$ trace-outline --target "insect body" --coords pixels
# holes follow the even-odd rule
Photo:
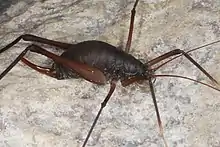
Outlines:
[[[187,59],[210,79],[213,83],[218,83],[215,79],[192,58],[188,53],[209,45],[220,42],[220,40],[215,42],[198,47],[185,52],[179,49],[173,50],[153,59],[146,63],[143,63],[128,53],[131,45],[133,28],[135,13],[135,9],[138,3],[138,0],[136,0],[133,9],[132,8],[131,20],[128,38],[126,46],[125,51],[121,50],[116,47],[104,42],[98,41],[89,41],[81,42],[77,44],[72,44],[55,41],[28,34],[22,35],[9,44],[5,47],[0,50],[0,54],[1,53],[7,50],[17,43],[22,39],[25,41],[31,41],[49,45],[57,47],[64,50],[64,53],[60,56],[52,53],[37,45],[33,44],[29,46],[0,74],[0,80],[20,61],[24,62],[28,66],[37,71],[44,74],[57,79],[78,78],[82,78],[96,84],[106,84],[108,80],[110,83],[110,89],[107,95],[101,104],[101,106],[98,112],[82,146],[86,146],[90,136],[98,120],[103,109],[106,105],[115,89],[117,81],[121,81],[122,86],[126,86],[139,81],[147,80],[149,84],[152,97],[156,112],[157,119],[160,131],[160,134],[164,140],[165,146],[168,146],[164,137],[162,124],[156,100],[152,79],[156,77],[175,77],[182,78],[194,81],[209,87],[218,91],[220,91],[219,89],[212,86],[196,80],[191,79],[187,77],[180,76],[174,75],[158,75],[154,74],[155,71],[165,64],[178,57],[183,56]],[[53,66],[49,68],[40,66],[33,63],[26,59],[24,56],[28,51],[34,52],[45,56],[53,60],[54,62]],[[166,62],[156,67],[153,67],[165,59],[171,59]]]
[[[128,78],[132,76],[145,76],[146,70],[147,70],[146,65],[145,65],[131,55],[107,43],[99,41],[95,41],[91,40],[93,41],[87,41],[76,44],[72,46],[66,51],[61,55],[61,57],[77,62],[83,63],[85,64],[96,68],[103,72],[106,78],[109,80],[114,78],[116,80],[123,80]],[[74,78],[75,75],[72,70],[69,69],[59,64],[55,63],[57,78],[59,79],[68,78],[72,76],[72,74]]]

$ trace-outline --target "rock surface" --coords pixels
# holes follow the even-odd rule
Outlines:
[[[0,147],[74,147],[81,146],[83,141],[100,106],[109,89],[109,85],[103,86],[98,86],[81,79],[61,80],[59,81],[36,72],[20,62],[0,81]],[[95,0],[91,1],[81,0],[47,0],[43,2],[26,0],[5,3],[1,0],[0,31],[0,49],[20,35],[28,33],[51,39],[72,43],[93,39],[101,40],[117,46],[125,47],[129,27],[130,11],[133,6],[134,0]],[[131,54],[145,62],[171,50],[179,48],[185,51],[220,39],[220,0],[140,0],[137,9]],[[220,147],[220,93],[214,90],[193,82],[182,79],[170,78],[158,78],[154,84],[165,135],[169,147]],[[151,96],[147,82],[141,85],[135,84],[125,88],[118,83],[117,88],[102,114],[87,146],[102,147],[164,147],[163,141],[159,135],[157,121]],[[220,82],[220,42],[213,45],[203,48],[192,53],[192,57]],[[160,74],[174,74],[187,76],[207,83],[212,84],[208,79],[185,58],[181,57],[168,64],[155,73]],[[0,55],[0,68],[2,72],[30,42],[21,41],[9,50]],[[38,64],[50,67],[51,61],[44,57],[29,52],[26,57]],[[61,52],[54,48],[43,46],[49,50],[59,54]]]

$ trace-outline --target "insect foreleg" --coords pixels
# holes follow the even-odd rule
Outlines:
[[[172,56],[178,55],[181,54],[183,55],[192,63],[199,69],[213,82],[218,84],[218,82],[203,68],[191,57],[187,53],[182,50],[178,49],[174,49],[176,50],[173,50],[158,57],[146,63],[149,66],[151,66],[158,63],[159,62],[168,58]],[[158,69],[157,67],[153,70]]]
[[[130,77],[132,78],[122,80],[121,83],[123,87],[125,87],[136,82],[146,80],[146,77]]]
[[[191,49],[185,53],[189,53],[202,48],[212,45],[216,43],[219,43],[220,41],[220,40],[218,40],[207,44],[205,44],[201,46]],[[157,70],[158,69],[169,62],[170,62],[175,59],[182,56],[182,55],[182,54],[175,57],[170,59],[164,63],[153,69]]]
[[[158,108],[155,94],[153,84],[152,79],[150,76],[149,79],[148,78],[151,93],[152,97],[156,112],[158,123],[160,131],[160,134],[164,141],[165,147],[168,147],[167,143],[164,136],[162,123],[159,112]]]
[[[158,108],[155,94],[152,80],[153,76],[151,75],[147,76],[149,77],[134,77],[121,81],[122,85],[123,87],[124,85],[124,87],[129,85],[133,83],[138,81],[145,80],[147,79],[149,82],[150,89],[152,97],[156,112],[157,118],[158,123],[160,131],[160,134],[164,141],[165,147],[167,147],[167,144],[164,136],[162,122],[160,116],[159,110]]]

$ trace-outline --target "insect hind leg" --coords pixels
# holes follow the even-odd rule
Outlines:
[[[80,76],[72,70],[63,66],[63,65],[56,63],[53,64],[53,69],[55,69],[56,73],[56,77],[58,80],[67,79],[75,78],[79,78]]]
[[[58,47],[62,49],[67,50],[72,44],[65,43],[51,40],[44,38],[29,34],[25,34],[23,35],[22,35],[17,38],[13,41],[0,50],[0,54],[1,53],[7,50],[13,46],[17,43],[22,39],[25,41],[29,41],[41,43],[53,46]]]
[[[46,50],[41,47],[33,44],[26,48],[32,52],[34,52],[45,56],[51,59],[56,63],[60,64],[66,68],[69,69],[65,74],[69,74],[68,72],[72,71],[71,70],[78,75],[86,80],[87,80],[93,83],[100,84],[105,84],[106,82],[106,78],[104,74],[98,69],[96,68],[83,63],[82,63],[67,59],[61,56],[59,56]]]
[[[25,58],[22,58],[21,61],[31,68],[41,73],[54,78],[56,77],[56,73],[54,73],[54,69],[52,68],[48,68],[40,66],[37,65],[31,62]]]

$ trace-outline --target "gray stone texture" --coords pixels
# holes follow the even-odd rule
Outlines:
[[[98,86],[81,79],[57,80],[38,73],[20,62],[0,82],[0,147],[80,147],[100,106],[109,89],[109,85],[103,86]],[[71,43],[75,43],[92,39],[101,40],[116,46],[125,47],[129,27],[130,11],[133,6],[134,0],[55,0],[37,1],[23,0],[3,5],[3,1],[1,0],[0,31],[0,49],[20,35],[29,33],[50,39]],[[133,39],[130,53],[144,62],[174,49],[179,48],[185,51],[198,46],[220,39],[220,0],[140,0],[137,9]],[[170,78],[158,78],[154,84],[156,95],[163,124],[165,137],[170,147],[220,147],[220,92],[214,90],[193,82],[182,79]],[[163,141],[160,136],[154,107],[147,82],[140,84],[134,84],[124,89],[118,81],[116,90],[103,112],[88,143],[88,146],[101,147],[164,147]],[[193,52],[192,57],[220,82],[220,44],[218,43]],[[160,74],[175,74],[190,77],[211,84],[210,80],[206,77],[185,58],[181,57],[168,64],[155,73]],[[23,49],[32,43],[22,41],[0,56],[0,72],[4,70]],[[33,53],[29,53],[25,56],[35,63],[45,66],[51,66],[51,61],[44,57]],[[44,45],[45,48],[58,54],[62,51]]]

